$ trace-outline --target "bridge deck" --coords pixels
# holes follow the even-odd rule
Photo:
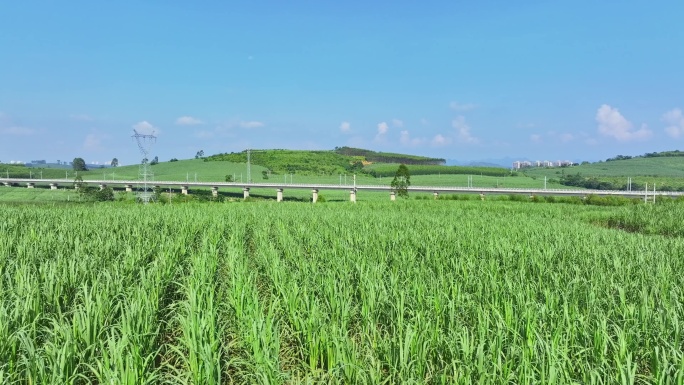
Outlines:
[[[675,197],[684,195],[684,192],[662,191],[624,191],[620,190],[556,189],[512,188],[459,187],[453,186],[410,186],[407,191],[412,192],[455,193],[508,194],[579,196],[587,195],[641,197],[646,196],[664,196]],[[291,184],[283,183],[250,183],[228,182],[198,182],[176,181],[150,181],[147,185],[158,186],[172,186],[234,188],[259,188],[282,189],[337,190],[378,191],[385,191],[389,192],[393,189],[388,185],[348,185],[304,183]],[[15,178],[0,178],[0,183],[9,184],[25,184],[32,183],[38,185],[46,185],[50,184],[67,185],[73,184],[73,180],[67,179],[37,179]],[[144,183],[138,180],[84,180],[83,183],[122,186],[138,186]]]

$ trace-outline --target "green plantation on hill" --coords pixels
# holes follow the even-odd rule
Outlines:
[[[633,157],[619,156],[606,161],[583,164],[578,166],[559,168],[532,168],[523,170],[524,175],[537,179],[546,177],[550,180],[555,180],[568,186],[575,186],[593,189],[610,190],[624,190],[628,188],[628,180],[631,179],[632,190],[640,190],[645,188],[647,184],[652,187],[655,183],[657,190],[684,190],[684,157],[678,156],[649,156]]]
[[[336,147],[334,151],[339,154],[347,156],[363,158],[366,162],[377,163],[393,163],[411,165],[441,165],[445,164],[446,160],[441,158],[434,158],[419,156],[403,154],[383,152],[378,152],[370,150],[349,147],[343,146],[345,147]]]
[[[279,150],[252,150],[250,154],[250,161],[252,165],[259,165],[272,172],[278,174],[286,174],[335,175],[354,171],[355,169],[360,170],[362,166],[361,160],[341,155],[331,151]],[[206,158],[209,161],[223,161],[247,164],[247,151],[235,153],[228,153],[213,155]]]
[[[254,150],[250,151],[251,163],[262,166],[274,173],[279,174],[320,175],[335,175],[347,173],[363,173],[370,170],[364,170],[363,166],[373,162],[398,163],[393,166],[395,172],[399,163],[418,165],[438,165],[444,163],[444,159],[423,157],[403,154],[385,153],[346,147],[339,147],[332,151],[315,151],[274,149],[266,150]],[[226,161],[238,163],[247,163],[247,151],[235,153],[228,153],[213,155],[205,158],[210,161]]]
[[[507,169],[494,167],[479,167],[457,166],[425,165],[407,165],[411,175],[476,175],[497,177],[512,176],[517,176],[517,172],[512,172]],[[394,175],[399,165],[397,164],[370,164],[363,169],[370,174],[378,177]]]
[[[684,178],[684,157],[641,157],[637,158],[632,158],[584,164],[577,166],[561,168],[557,167],[553,168],[531,168],[524,171],[526,175],[535,176],[540,176],[557,177],[565,173],[575,173],[579,172],[581,175],[589,177],[593,176],[600,177],[629,176],[675,177]]]

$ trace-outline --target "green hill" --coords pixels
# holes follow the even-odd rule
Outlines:
[[[372,168],[364,168],[364,165],[372,164],[390,164],[386,167],[393,167],[395,172],[399,163],[419,166],[443,167],[444,159],[394,153],[378,152],[362,149],[347,147],[337,147],[332,151],[322,151],[286,150],[281,149],[251,150],[251,163],[260,165],[277,174],[295,173],[301,175],[335,175],[347,173],[368,173],[375,176]],[[247,151],[242,152],[217,154],[206,158],[210,161],[226,161],[238,163],[247,163]],[[439,170],[433,173],[438,174]]]
[[[150,167],[154,175],[154,179],[162,181],[166,180],[179,181],[189,180],[206,181],[224,181],[227,174],[234,175],[236,181],[247,180],[247,164],[243,164],[223,161],[209,162],[202,159],[191,159],[171,162],[161,162]],[[42,178],[65,178],[73,181],[76,173],[72,170],[66,169],[52,169],[30,168],[23,166],[0,164],[0,177],[27,178],[31,177],[39,180],[42,171]],[[98,169],[77,173],[85,180],[122,179],[138,180],[139,175],[139,165],[133,165],[102,169]],[[258,165],[252,165],[251,169],[252,179],[261,178],[261,172],[267,169]]]
[[[570,167],[556,168],[532,168],[523,170],[524,175],[536,178],[548,178],[556,180],[563,184],[590,188],[623,190],[627,188],[627,179],[632,178],[632,190],[643,189],[647,183],[652,186],[656,184],[658,190],[684,190],[684,157],[678,156],[647,156],[643,157],[627,157]]]
[[[251,150],[251,164],[261,166],[277,174],[323,175],[336,175],[347,172],[361,171],[362,165],[361,160],[338,154],[333,151],[315,151],[271,149],[269,150]],[[213,155],[206,158],[210,162],[220,161],[246,164],[247,160],[247,151],[235,153],[226,153]]]
[[[599,162],[564,168],[532,168],[525,171],[527,175],[548,176],[557,175],[570,172],[575,173],[579,172],[582,176],[609,177],[614,177],[618,176],[627,177],[643,176],[662,177],[675,177],[680,178],[684,177],[684,157],[641,157],[635,158]]]

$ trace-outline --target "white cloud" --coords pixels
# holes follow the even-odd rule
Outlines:
[[[382,122],[377,125],[377,131],[378,135],[383,135],[387,133],[388,129],[389,128],[387,123],[386,122]]]
[[[451,139],[440,134],[438,134],[433,137],[431,144],[434,146],[443,146],[447,145],[451,143]]]
[[[393,126],[397,128],[402,128],[404,125],[403,121],[395,118],[392,121]]]
[[[530,140],[535,143],[540,143],[542,142],[542,138],[541,135],[537,134],[533,134],[531,135],[530,136]]]
[[[36,131],[33,129],[25,127],[14,126],[10,126],[12,127],[0,128],[0,133],[8,135],[23,136],[29,136],[35,134]]]
[[[570,141],[574,140],[574,135],[573,135],[569,133],[565,133],[560,136],[561,141],[564,143],[570,142]]]
[[[479,139],[473,136],[470,132],[470,126],[466,122],[464,116],[459,116],[452,121],[452,125],[457,131],[458,136],[458,140],[463,143],[467,143],[474,144],[479,143]]]
[[[471,103],[461,103],[454,101],[449,104],[449,105],[452,110],[464,112],[473,110],[479,107],[475,104]]]
[[[448,145],[452,142],[452,139],[444,136],[440,134],[435,135],[432,139],[421,137],[412,137],[408,130],[401,130],[399,140],[402,145],[407,146],[418,147],[416,146],[430,145],[436,147]]]
[[[377,125],[377,133],[375,137],[375,142],[380,142],[384,141],[389,128],[388,124],[386,122],[382,122]]]
[[[429,120],[425,118],[421,118],[420,123],[421,125],[426,126],[430,124]]]
[[[199,125],[205,123],[201,120],[190,116],[184,116],[177,118],[175,124],[178,125]]]
[[[340,124],[339,128],[342,133],[347,133],[350,131],[351,127],[350,123],[346,121],[345,121]]]
[[[596,120],[598,124],[598,130],[602,135],[615,138],[619,141],[624,141],[646,139],[652,135],[652,132],[644,123],[639,130],[634,131],[632,123],[620,114],[619,110],[604,103],[597,111],[596,116]]]
[[[139,134],[148,135],[154,134],[158,134],[160,131],[159,129],[147,121],[142,121],[137,123],[132,126]]]
[[[664,129],[668,135],[673,138],[678,138],[684,135],[684,116],[681,109],[675,108],[663,114],[662,120],[669,125]]]
[[[425,141],[425,139],[421,138],[412,138],[408,130],[402,130],[400,133],[400,142],[402,145],[409,146],[417,146],[422,145]]]
[[[266,125],[262,122],[258,121],[240,121],[239,124],[240,127],[249,129],[256,128],[264,127]]]

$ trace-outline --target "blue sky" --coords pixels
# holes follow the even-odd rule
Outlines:
[[[0,2],[0,161],[70,160],[79,155],[89,162],[105,162],[116,156],[125,165],[140,160],[131,137],[134,126],[143,131],[154,130],[159,137],[153,153],[163,160],[192,157],[199,149],[208,154],[257,148],[328,149],[344,145],[465,160],[510,157],[537,159],[599,160],[614,156],[682,148],[684,138],[684,30],[682,1],[404,1],[394,2],[338,1],[225,1],[121,0],[112,2],[73,0],[68,2],[23,0]]]

